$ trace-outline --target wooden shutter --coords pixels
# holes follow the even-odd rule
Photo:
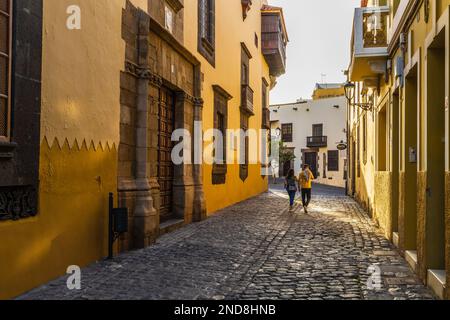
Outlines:
[[[328,151],[328,171],[339,171],[339,151]]]
[[[282,141],[285,142],[293,142],[293,125],[291,124],[282,124]]]

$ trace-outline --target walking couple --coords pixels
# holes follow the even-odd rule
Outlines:
[[[310,169],[309,165],[304,165],[303,170],[300,174],[298,178],[295,176],[295,172],[293,169],[289,170],[288,174],[285,181],[285,187],[289,195],[290,201],[290,210],[292,210],[294,206],[295,199],[296,193],[300,190],[302,198],[302,202],[305,213],[308,213],[308,207],[310,203],[312,194],[312,182],[315,178],[313,174]]]

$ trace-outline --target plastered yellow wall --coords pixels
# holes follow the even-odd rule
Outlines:
[[[0,223],[0,250],[2,257],[0,261],[0,299],[11,298],[63,274],[70,265],[84,266],[104,257],[107,252],[107,232],[108,192],[115,190],[116,186],[117,154],[115,146],[75,145],[71,147],[67,141],[61,146],[56,138],[50,147],[44,138],[41,148],[40,179],[39,214],[34,218],[18,221]]]
[[[314,90],[313,95],[314,96],[312,96],[314,100],[332,97],[343,96],[345,95],[345,90],[342,86],[342,88],[336,88],[322,89],[318,89]]]
[[[64,274],[69,265],[83,266],[103,258],[107,252],[107,219],[108,193],[117,190],[117,148],[119,140],[120,106],[120,72],[124,67],[125,47],[121,34],[122,10],[125,6],[125,0],[44,0],[41,132],[39,214],[34,218],[19,221],[0,222],[0,299],[11,298]],[[67,9],[71,5],[78,5],[81,10],[81,30],[70,30],[66,29]],[[147,11],[147,0],[133,0],[134,4]]]
[[[260,129],[262,116],[262,77],[270,81],[268,66],[261,52],[261,43],[256,48],[255,43],[255,33],[261,38],[261,13],[260,9],[266,1],[258,0],[254,1],[245,22],[242,18],[242,9],[240,1],[226,1],[218,0],[216,4],[216,68],[212,67],[197,50],[198,8],[198,1],[185,1],[184,17],[185,21],[185,45],[201,61],[204,80],[202,87],[202,97],[205,101],[203,115],[203,130],[213,129],[214,115],[214,99],[213,85],[219,85],[234,97],[228,103],[228,129],[240,129],[241,61],[241,42],[245,43],[253,58],[250,61],[250,86],[254,91],[254,104],[255,116],[250,118],[250,128]],[[249,169],[249,177],[244,183],[239,179],[239,165],[229,165],[226,184],[217,186],[212,185],[212,165],[204,165],[203,169],[204,179],[204,189],[207,209],[208,213],[212,213],[223,208],[266,191],[268,187],[268,180],[261,177],[261,165],[251,165]]]
[[[411,64],[417,62],[417,71],[419,84],[418,89],[419,99],[418,110],[417,133],[417,147],[418,156],[417,181],[410,181],[412,185],[408,186],[409,190],[417,191],[417,240],[409,247],[417,249],[419,257],[419,274],[422,280],[426,280],[426,269],[433,266],[427,257],[428,251],[438,250],[441,254],[442,238],[436,239],[435,235],[442,232],[441,221],[434,221],[435,225],[431,226],[431,216],[436,216],[436,212],[441,212],[443,208],[432,208],[427,203],[428,197],[425,190],[434,182],[430,176],[430,171],[438,162],[438,154],[429,151],[442,143],[440,139],[430,140],[430,135],[433,130],[427,122],[427,111],[434,107],[445,104],[442,98],[435,102],[428,97],[430,89],[438,85],[433,82],[443,83],[435,76],[427,77],[427,60],[430,61],[430,55],[427,59],[427,45],[431,43],[438,30],[439,20],[448,28],[450,23],[441,19],[448,19],[450,0],[431,0],[429,10],[430,14],[428,23],[424,20],[425,15],[424,4],[422,3],[418,15],[411,20],[412,24],[406,32],[411,40],[405,53],[405,65],[407,70],[414,66]],[[399,191],[392,189],[391,172],[379,172],[371,173],[371,168],[363,167],[362,174],[366,177],[363,181],[368,185],[375,181],[375,188],[367,190],[360,185],[357,189],[358,197],[362,198],[367,196],[374,199],[374,215],[386,233],[386,237],[391,238],[389,228],[393,214],[395,214],[389,204],[389,194],[396,198]],[[387,94],[392,95],[395,89],[393,73],[391,76],[391,82],[381,85],[379,97],[383,97]],[[378,155],[375,130],[368,136],[368,148]],[[445,231],[447,244],[446,252],[447,256],[446,264],[447,280],[449,276],[448,241],[448,223]],[[450,120],[447,119],[446,153],[447,161],[445,170],[448,170],[449,163],[448,124]],[[405,94],[412,94],[400,87],[400,105],[405,106]],[[408,109],[401,113],[401,128],[405,128],[405,112],[417,112],[413,109]],[[407,150],[405,132],[402,132],[400,147]],[[401,169],[404,173],[407,162],[408,152],[401,159],[402,164]],[[444,192],[437,188],[444,188],[443,184],[434,188],[435,194]],[[401,53],[399,49],[392,57],[393,62]],[[395,160],[392,154],[388,154],[391,166]],[[376,99],[375,104],[378,109],[383,102]],[[393,128],[392,118],[388,118],[389,128]],[[446,196],[442,198],[448,199],[448,187],[445,187]],[[443,268],[442,262],[436,267]],[[440,69],[444,68],[442,59]],[[417,99],[414,94],[410,99]],[[357,122],[353,118],[350,123]],[[447,111],[446,117],[450,116]],[[370,137],[374,135],[375,139]],[[435,252],[434,256],[438,256]]]

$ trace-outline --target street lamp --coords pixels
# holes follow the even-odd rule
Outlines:
[[[344,86],[345,91],[345,95],[350,104],[352,104],[353,98],[354,100],[355,92],[355,84],[349,81],[347,81]]]
[[[347,99],[350,106],[356,106],[364,110],[365,111],[372,111],[373,109],[373,103],[369,102],[359,103],[354,103],[353,100],[355,96],[355,84],[350,81],[347,81],[344,86],[345,91],[345,95]]]
[[[281,129],[280,128],[276,128],[275,133],[276,133],[276,137],[279,138],[281,137]]]

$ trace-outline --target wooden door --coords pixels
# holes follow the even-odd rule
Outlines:
[[[306,153],[305,154],[305,164],[308,164],[310,167],[310,169],[316,178],[317,178],[317,155],[319,155],[315,152],[308,152]]]
[[[175,101],[173,92],[163,87],[160,92],[159,117],[158,148],[158,182],[160,186],[160,195],[161,199],[160,214],[161,222],[169,220],[172,216],[173,195],[174,165],[172,161],[171,156],[173,145],[171,138],[174,128]]]

